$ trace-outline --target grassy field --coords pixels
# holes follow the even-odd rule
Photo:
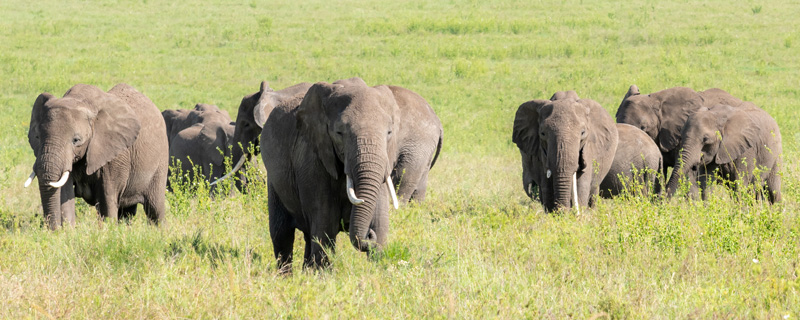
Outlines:
[[[3,0],[0,5],[0,225],[0,318],[538,318],[800,318],[800,121],[800,22],[797,1],[460,1],[216,1],[201,4],[156,0],[130,1],[35,1]],[[359,75],[369,84],[395,84],[414,90],[428,99],[444,124],[445,138],[441,158],[431,173],[428,202],[391,212],[391,240],[383,256],[370,261],[340,236],[332,267],[324,272],[304,272],[297,262],[292,278],[277,275],[269,239],[265,191],[215,200],[185,192],[171,193],[167,227],[151,227],[140,213],[130,225],[97,222],[94,209],[79,201],[77,227],[50,233],[42,227],[38,189],[21,187],[35,159],[26,139],[32,103],[43,90],[59,96],[76,83],[90,83],[106,90],[123,81],[146,93],[161,109],[190,108],[199,102],[216,104],[234,115],[243,96],[256,91],[262,79],[279,89],[302,81],[331,81]],[[670,87],[722,88],[767,110],[780,124],[784,144],[783,203],[771,206],[746,200],[735,201],[722,189],[707,203],[677,199],[655,204],[640,198],[605,200],[584,214],[549,215],[522,193],[519,152],[510,140],[514,113],[521,102],[572,89],[604,106],[612,115],[631,83],[648,93]],[[303,242],[299,232],[294,255],[302,256]]]

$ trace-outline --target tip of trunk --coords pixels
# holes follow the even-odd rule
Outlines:
[[[370,252],[380,248],[377,243],[377,235],[374,230],[370,228],[367,233],[366,237],[362,237],[353,232],[350,233],[350,239],[353,246],[358,250],[362,252]]]

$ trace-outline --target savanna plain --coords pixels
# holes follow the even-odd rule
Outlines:
[[[0,268],[0,318],[429,318],[800,318],[800,162],[800,22],[798,1],[315,1],[204,1],[200,4],[169,1],[0,1]],[[204,185],[184,186],[169,194],[167,225],[149,226],[142,211],[129,223],[99,223],[93,208],[78,200],[78,226],[52,232],[43,227],[38,188],[22,188],[35,158],[26,140],[31,106],[42,91],[60,96],[75,83],[93,84],[105,90],[124,81],[149,96],[160,109],[191,108],[197,103],[213,103],[235,115],[241,97],[257,91],[261,79],[280,89],[300,82],[332,81],[360,76],[370,85],[391,84],[408,88],[426,97],[444,124],[444,147],[430,177],[427,201],[392,211],[389,243],[381,255],[368,259],[340,235],[330,268],[320,272],[304,270],[296,261],[292,277],[277,274],[268,229],[266,187],[230,197],[208,197]],[[591,210],[548,215],[522,192],[520,154],[510,138],[515,111],[522,102],[572,88],[583,98],[595,99],[613,115],[630,84],[637,84],[644,94],[680,85],[702,90],[717,86],[768,111],[778,122],[783,138],[783,202],[772,206],[718,187],[707,202],[691,201],[680,195],[662,202],[634,195],[601,201]],[[304,241],[298,231],[294,256],[301,257]]]

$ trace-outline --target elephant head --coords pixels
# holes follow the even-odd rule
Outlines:
[[[760,126],[748,112],[758,108],[747,102],[736,108],[726,105],[717,105],[710,108],[702,108],[690,116],[682,132],[680,151],[675,160],[676,166],[671,175],[667,185],[667,195],[671,196],[675,193],[681,176],[697,177],[700,167],[707,166],[713,167],[730,163],[735,160],[741,158],[746,150],[764,144],[759,133]]]
[[[331,84],[323,82],[314,84],[308,91],[297,111],[298,131],[305,141],[309,142],[313,154],[324,167],[331,179],[347,185],[346,192],[351,203],[349,230],[351,243],[359,250],[368,252],[384,244],[388,233],[388,194],[383,187],[388,187],[392,195],[394,191],[390,176],[396,154],[395,132],[399,126],[398,105],[390,89],[386,86],[369,87],[360,77],[337,81]],[[372,229],[373,225],[378,225],[377,229]]]
[[[291,104],[298,105],[311,84],[305,82],[277,91],[272,90],[266,81],[262,81],[258,92],[249,95],[244,97],[241,102],[238,111],[232,141],[232,159],[235,164],[232,170],[227,174],[212,184],[227,178],[240,169],[242,165],[254,155],[250,151],[252,150],[258,156],[259,139],[264,125],[269,115],[273,109],[282,104]]]
[[[589,140],[595,135],[590,115],[593,107],[599,107],[595,101],[578,98],[577,94],[572,91],[555,93],[550,100],[532,100],[521,105],[517,111],[514,124],[513,141],[519,148],[523,157],[523,164],[533,166],[524,170],[524,180],[531,180],[536,182],[540,188],[541,200],[546,210],[567,209],[571,207],[570,199],[575,195],[575,180],[591,159],[587,159],[584,154],[584,148]],[[531,194],[532,185],[525,185],[526,193]]]
[[[28,137],[36,158],[31,177],[26,183],[26,187],[34,176],[38,177],[44,216],[53,230],[60,225],[61,207],[60,198],[63,187],[69,193],[74,192],[72,183],[66,183],[72,180],[71,174],[84,175],[93,175],[102,167],[132,146],[139,134],[140,124],[132,108],[122,100],[93,86],[78,84],[67,91],[63,98],[56,98],[48,93],[42,93],[36,100],[33,106]],[[83,172],[72,172],[79,169]]]
[[[620,105],[616,114],[617,123],[626,123],[638,128],[648,134],[658,145],[662,153],[673,152],[680,142],[681,130],[689,115],[703,106],[703,98],[696,92],[690,88],[680,87],[671,88],[647,95],[641,95],[637,86],[632,84]]]

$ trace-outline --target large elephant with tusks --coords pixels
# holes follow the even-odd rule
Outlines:
[[[328,265],[325,249],[332,251],[338,231],[349,231],[352,245],[360,251],[373,252],[386,244],[389,227],[388,213],[390,202],[397,206],[394,188],[407,191],[401,198],[405,201],[411,198],[422,199],[425,194],[428,172],[436,160],[442,143],[442,126],[433,110],[421,96],[409,90],[394,86],[368,86],[360,77],[328,83],[320,82],[311,87],[298,107],[281,107],[273,109],[264,127],[261,138],[262,157],[268,173],[268,198],[270,233],[279,269],[290,272],[295,229],[304,232],[305,244],[304,265],[318,267]]]

